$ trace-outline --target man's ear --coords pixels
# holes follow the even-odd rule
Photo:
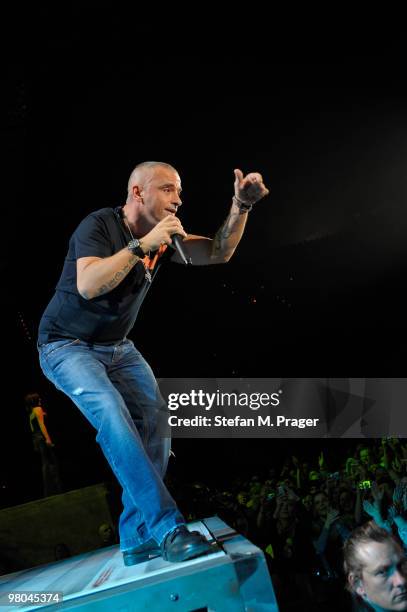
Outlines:
[[[363,597],[367,596],[364,588],[362,579],[358,576],[355,573],[351,572],[348,577],[348,581],[351,587],[353,592],[357,593],[359,596]]]
[[[133,197],[134,197],[142,201],[142,190],[139,185],[134,185],[133,188]]]

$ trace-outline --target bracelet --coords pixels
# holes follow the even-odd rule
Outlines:
[[[243,212],[250,212],[253,206],[253,204],[246,203],[240,200],[234,195],[232,199],[233,199],[236,205],[242,213]]]

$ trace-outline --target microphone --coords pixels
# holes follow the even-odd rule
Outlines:
[[[171,234],[172,243],[175,248],[180,256],[182,260],[185,265],[192,265],[192,260],[190,256],[188,255],[185,247],[183,244],[183,240],[184,240],[183,236],[177,233],[176,233],[172,235]]]

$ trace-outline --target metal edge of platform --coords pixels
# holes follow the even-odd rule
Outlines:
[[[213,516],[188,525],[189,528],[196,528],[219,544],[221,548],[212,554],[178,564],[167,564],[163,567],[156,567],[152,573],[139,576],[135,579],[128,575],[114,584],[104,583],[103,588],[94,587],[85,591],[77,591],[66,596],[61,604],[33,605],[15,608],[23,612],[35,610],[64,610],[88,606],[103,609],[103,601],[115,599],[122,600],[139,595],[140,600],[146,601],[146,594],[149,588],[156,592],[166,584],[170,585],[172,581],[185,581],[189,584],[195,584],[194,575],[203,572],[213,573],[219,571],[219,574],[229,575],[228,583],[240,592],[244,601],[248,603],[250,610],[259,610],[278,611],[271,580],[263,552],[240,534],[226,524],[219,517]],[[98,574],[103,574],[104,566],[100,566]],[[168,591],[170,597],[173,588],[169,586]],[[149,564],[155,565],[154,558]],[[97,573],[93,582],[97,582]],[[234,600],[234,606],[239,604]]]

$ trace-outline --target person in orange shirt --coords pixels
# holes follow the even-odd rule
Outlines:
[[[42,406],[42,400],[38,393],[34,392],[25,395],[24,401],[29,420],[30,429],[32,434],[33,445],[35,452],[39,453],[41,458],[43,487],[43,497],[55,494],[60,493],[62,490],[56,456],[54,450],[54,445],[45,424],[45,418],[47,415]]]

